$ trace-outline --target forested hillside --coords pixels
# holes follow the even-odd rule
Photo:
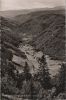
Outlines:
[[[55,10],[57,11],[52,10],[50,11],[42,11],[34,12],[26,15],[28,16],[26,18],[21,15],[20,17],[19,15],[17,19],[21,19],[21,21],[22,21],[25,21],[21,24],[19,25],[19,29],[17,29],[21,32],[26,33],[26,35],[30,35],[28,36],[32,35],[33,40],[31,44],[32,45],[33,45],[37,48],[35,49],[40,49],[41,47],[41,49],[44,53],[49,55],[53,57],[53,58],[60,59],[64,59],[65,57],[64,58],[65,52],[65,18],[64,11],[62,10]],[[25,19],[23,20],[22,19],[22,18]],[[26,22],[25,20],[27,20]]]

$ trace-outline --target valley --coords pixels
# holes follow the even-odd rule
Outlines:
[[[41,51],[37,51],[39,52],[35,51],[34,47],[33,47],[28,44],[23,45],[25,46],[21,45],[20,44],[19,49],[23,52],[24,52],[27,57],[27,60],[22,59],[24,60],[19,59],[22,61],[18,61],[20,60],[16,57],[13,58],[13,61],[17,61],[15,62],[18,63],[21,65],[23,65],[24,62],[27,61],[29,66],[30,66],[30,73],[33,74],[37,73],[39,69],[40,64],[38,60],[40,58],[43,56],[43,52]],[[47,61],[47,66],[48,66],[51,77],[56,76],[54,75],[58,74],[58,72],[61,67],[62,61],[60,60],[52,60],[50,56],[49,55],[45,55],[46,63]],[[21,68],[19,71],[21,72]],[[23,69],[22,70],[23,72]]]
[[[58,96],[60,98],[66,98],[65,96],[66,90],[66,74],[65,51],[65,12],[64,8],[61,9],[55,8],[51,9],[39,9],[28,11],[11,11],[11,14],[8,10],[8,13],[6,12],[2,12],[3,16],[1,16],[1,27],[0,25],[1,33],[1,67],[0,69],[1,73],[1,77],[0,82],[2,86],[2,96],[3,100],[18,100],[26,100],[45,100],[43,99],[52,100],[57,100]],[[23,96],[21,97],[18,96]],[[35,97],[36,95],[36,99]]]

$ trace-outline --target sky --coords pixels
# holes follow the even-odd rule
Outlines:
[[[2,11],[3,10],[12,10],[25,9],[39,8],[47,8],[45,7],[51,8],[57,6],[65,6],[65,0],[1,0],[1,4],[0,2],[1,6],[0,5]]]

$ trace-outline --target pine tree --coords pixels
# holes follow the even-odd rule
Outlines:
[[[33,78],[30,72],[30,70],[27,62],[25,62],[24,73],[25,78],[27,86],[26,89],[26,94],[27,92],[27,88],[29,90],[29,94],[31,99],[33,100],[35,100],[34,96],[34,89],[33,82]],[[27,84],[30,83],[30,85]],[[33,99],[33,98],[34,98],[34,99]]]
[[[63,63],[61,66],[60,70],[59,81],[59,91],[63,92],[66,88],[66,64]]]
[[[30,80],[31,78],[30,70],[27,62],[25,62],[24,73],[25,78],[26,80]]]
[[[44,54],[40,60],[40,68],[38,69],[40,69],[39,73],[38,77],[39,75],[39,80],[44,88],[46,89],[51,87],[50,80],[51,78],[50,77],[49,70],[47,66],[46,60],[44,56]]]

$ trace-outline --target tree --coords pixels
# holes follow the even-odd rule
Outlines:
[[[50,80],[51,78],[50,77],[49,70],[47,66],[46,60],[44,54],[40,60],[40,68],[38,69],[40,69],[38,74],[40,75],[38,75],[39,77],[38,76],[39,80],[41,83],[44,89],[45,88],[46,89],[51,87]]]
[[[63,63],[61,66],[60,71],[59,80],[59,84],[58,91],[61,92],[66,91],[66,63]]]
[[[30,80],[32,77],[31,73],[30,75],[30,70],[27,62],[25,62],[24,73],[25,78],[26,80]]]

